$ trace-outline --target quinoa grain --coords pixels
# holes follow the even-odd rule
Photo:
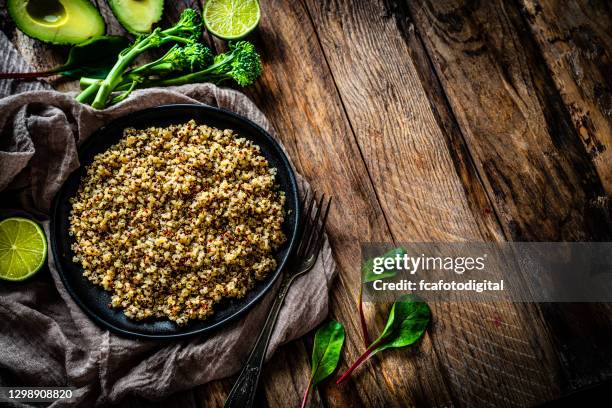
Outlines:
[[[70,233],[74,238],[74,260],[82,265],[86,277],[112,294],[111,306],[123,309],[127,317],[138,320],[154,317],[166,317],[181,325],[192,319],[204,319],[213,313],[213,305],[225,297],[241,298],[259,281],[277,266],[272,253],[286,240],[281,229],[285,196],[283,192],[278,192],[275,183],[276,169],[270,167],[257,146],[245,139],[236,137],[230,129],[220,130],[190,121],[186,124],[140,130],[125,128],[123,140],[97,156],[87,168],[78,193],[72,202]]]

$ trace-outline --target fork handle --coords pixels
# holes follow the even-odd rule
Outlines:
[[[284,274],[283,279],[267,318],[262,330],[241,372],[227,398],[224,405],[225,408],[249,408],[253,406],[258,383],[263,364],[271,336],[281,308],[293,278]]]

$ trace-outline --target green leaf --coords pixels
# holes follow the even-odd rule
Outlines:
[[[339,362],[341,350],[343,346],[345,338],[345,332],[342,324],[334,320],[331,320],[318,329],[315,335],[312,357],[312,366],[311,385],[313,386],[319,383],[333,373]]]
[[[411,295],[402,295],[392,306],[387,323],[381,335],[373,344],[375,348],[372,353],[373,354],[386,349],[404,347],[413,344],[422,337],[430,321],[431,317],[430,309],[427,303],[418,300],[417,296]]]
[[[339,384],[346,380],[352,372],[368,360],[372,355],[389,348],[396,348],[408,346],[413,344],[422,337],[431,319],[431,313],[428,305],[413,295],[403,295],[394,303],[389,314],[387,323],[382,333],[354,363],[349,368],[335,383]]]
[[[129,41],[126,37],[120,36],[98,36],[80,44],[73,46],[70,50],[67,59],[65,63],[53,69],[52,72],[73,78],[79,78],[83,76],[98,78],[104,78],[116,61],[118,54],[129,45]]]
[[[379,274],[374,273],[374,258],[372,258],[363,263],[362,270],[362,279],[363,283],[371,282],[382,279],[393,277],[397,274],[397,270],[386,270]],[[398,254],[402,256],[407,253],[406,249],[402,247],[398,247],[391,250],[382,255],[382,258],[386,259],[389,258],[395,258]]]
[[[334,320],[331,320],[319,328],[315,335],[312,356],[312,373],[307,387],[302,400],[301,408],[305,407],[311,389],[334,372],[339,362],[340,354],[345,338],[345,332],[342,324]]]

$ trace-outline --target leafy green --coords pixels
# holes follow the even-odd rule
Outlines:
[[[343,346],[345,338],[345,332],[342,324],[334,320],[331,320],[319,328],[315,335],[312,356],[312,374],[302,402],[302,408],[305,406],[311,389],[334,372],[339,362],[341,350]]]
[[[413,344],[422,337],[431,319],[431,314],[429,306],[424,301],[419,301],[417,297],[413,295],[403,295],[394,303],[389,314],[388,320],[382,333],[336,382],[339,384],[345,380],[354,370],[374,355],[384,350],[391,348],[396,348],[408,346]]]
[[[363,283],[368,283],[376,280],[390,278],[396,276],[397,272],[395,269],[391,270],[386,270],[379,274],[374,273],[374,258],[370,258],[363,263],[361,271],[362,273],[362,284],[359,289],[358,307],[363,338],[366,349],[370,344],[370,338],[363,308]],[[407,253],[406,249],[402,247],[398,247],[389,251],[382,255],[383,259],[391,258],[391,259],[395,258],[398,254],[402,256]]]
[[[96,36],[80,44],[71,47],[65,63],[61,65],[44,72],[10,73],[4,73],[0,74],[0,79],[31,79],[53,75],[61,75],[73,78],[78,78],[82,76],[88,76],[94,78],[104,78],[107,74],[113,65],[117,55],[122,49],[129,45],[129,40],[122,36]]]
[[[397,272],[395,269],[391,270],[385,270],[380,274],[374,273],[374,258],[371,258],[364,262],[362,269],[362,282],[367,283],[372,282],[376,280],[388,278],[396,276]],[[404,256],[407,252],[406,249],[402,247],[398,247],[389,251],[382,255],[382,258],[387,259],[389,258],[394,259],[398,255]]]
[[[312,356],[312,381],[314,386],[333,373],[339,361],[341,351],[345,338],[345,332],[342,324],[334,320],[331,320],[316,331]]]
[[[74,46],[70,49],[66,62],[60,66],[53,69],[54,72],[73,78],[78,78],[82,76],[87,76],[97,78],[103,78],[108,72],[113,64],[117,54],[129,44],[129,40],[125,37],[121,36],[99,36],[91,39],[85,42]]]
[[[414,343],[421,338],[425,331],[430,320],[430,310],[427,303],[417,300],[416,296],[412,295],[403,295],[394,303],[391,309],[386,326],[380,336],[373,343],[375,348],[372,354],[391,348],[405,347]]]

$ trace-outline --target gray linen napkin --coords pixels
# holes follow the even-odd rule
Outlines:
[[[23,284],[0,283],[0,385],[33,386],[72,386],[77,388],[74,399],[69,402],[55,402],[52,407],[104,405],[118,401],[129,393],[149,399],[160,399],[178,391],[231,375],[239,370],[263,324],[276,287],[244,317],[211,335],[164,343],[125,339],[108,332],[90,321],[73,301],[61,283],[50,252],[49,267],[52,278],[38,276]],[[267,119],[248,98],[239,92],[206,84],[138,91],[122,103],[103,111],[97,111],[74,102],[73,95],[49,90],[39,90],[17,94],[0,100],[0,189],[5,194],[19,193],[21,205],[44,214],[48,210],[53,196],[69,174],[79,166],[77,147],[95,130],[112,119],[135,110],[171,103],[201,103],[220,107],[250,118],[276,137]],[[329,298],[328,293],[336,267],[327,241],[314,269],[295,283],[288,294],[270,343],[269,356],[283,343],[301,336],[317,326],[327,315]],[[301,193],[311,188],[300,176]]]

